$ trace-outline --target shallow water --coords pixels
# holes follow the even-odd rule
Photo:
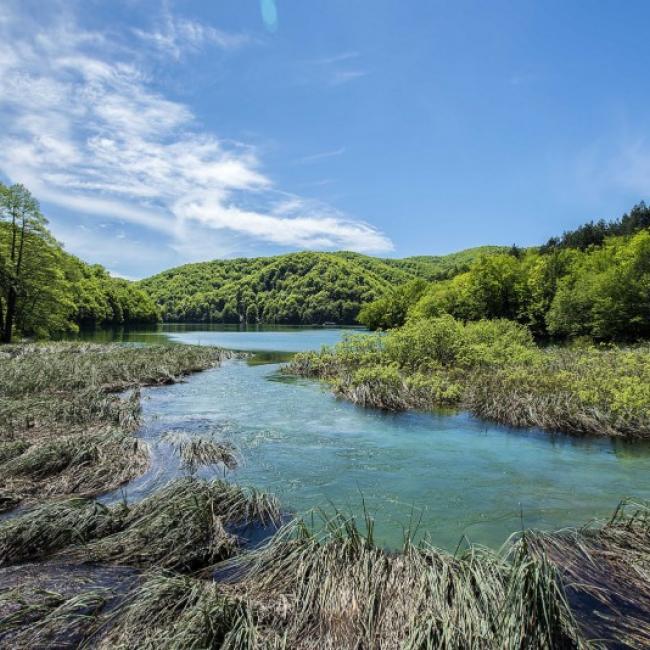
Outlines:
[[[608,517],[622,497],[650,498],[650,448],[647,444],[552,435],[533,430],[515,430],[483,422],[465,414],[407,412],[396,414],[364,409],[334,398],[321,383],[282,376],[279,363],[259,363],[299,349],[317,349],[324,343],[336,342],[345,332],[335,329],[278,328],[244,332],[212,326],[162,326],[158,332],[133,332],[117,334],[119,340],[213,344],[240,350],[256,350],[266,353],[252,359],[227,361],[221,368],[192,376],[185,383],[144,390],[144,423],[141,433],[152,445],[155,460],[151,471],[127,487],[129,497],[139,497],[182,472],[171,446],[160,439],[169,431],[210,434],[233,443],[241,451],[242,465],[228,475],[231,480],[275,492],[285,507],[300,512],[331,505],[363,515],[363,504],[376,519],[376,533],[380,543],[395,547],[402,542],[403,528],[418,522],[420,535],[426,533],[433,543],[453,551],[463,539],[497,548],[513,533],[527,527],[553,529],[585,523],[595,517]],[[207,477],[215,471],[202,470]]]

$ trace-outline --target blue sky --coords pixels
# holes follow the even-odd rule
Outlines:
[[[439,2],[432,0],[222,0],[153,2],[137,0],[7,1],[0,3],[0,177],[6,182],[23,182],[39,197],[55,233],[69,251],[127,277],[141,277],[180,263],[223,257],[263,255],[303,249],[326,250],[345,249],[390,256],[440,254],[483,243],[532,245],[592,218],[614,218],[650,195],[650,52],[646,46],[650,9],[648,2]]]

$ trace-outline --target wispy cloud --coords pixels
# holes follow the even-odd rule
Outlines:
[[[328,56],[323,57],[312,60],[311,63],[317,65],[330,65],[347,61],[358,58],[360,55],[360,53],[356,51],[346,51],[334,55]]]
[[[347,70],[337,70],[333,72],[330,78],[330,84],[336,86],[348,83],[365,76],[369,73],[365,70],[359,69],[349,69]]]
[[[338,86],[358,79],[367,75],[369,71],[358,65],[354,65],[361,55],[358,51],[346,51],[339,53],[310,60],[305,62],[310,69],[318,71],[317,77],[324,79],[327,84],[331,86]]]
[[[571,162],[571,172],[575,179],[575,187],[585,196],[602,198],[607,193],[613,191],[632,195],[633,200],[648,199],[650,195],[650,158],[649,147],[650,143],[644,135],[633,136],[629,134],[604,137],[599,141],[594,142],[580,151]]]
[[[344,146],[336,149],[317,153],[302,157],[296,162],[306,164],[319,161],[325,159],[339,156],[345,153],[346,150]]]
[[[249,241],[249,250],[257,243],[300,248],[343,248],[361,251],[384,251],[393,248],[389,239],[372,226],[340,213],[327,206],[280,192],[263,169],[256,150],[246,144],[223,139],[199,126],[190,108],[155,91],[147,72],[146,59],[164,45],[175,57],[185,46],[196,47],[209,41],[227,47],[233,44],[214,28],[163,15],[163,30],[137,34],[147,48],[130,49],[113,34],[83,30],[74,19],[38,15],[45,24],[37,24],[17,3],[10,12],[5,8],[0,28],[0,170],[13,181],[27,183],[41,200],[84,214],[131,223],[158,232],[172,249],[186,252],[193,242],[210,240],[209,231],[237,237],[240,249]],[[338,155],[338,150],[315,156]]]
[[[207,45],[212,45],[226,50],[237,49],[251,42],[251,38],[245,34],[225,32],[209,25],[205,25],[196,21],[175,16],[169,9],[165,8],[161,17],[151,30],[133,29],[132,32],[140,39],[150,44],[165,54],[178,59],[184,52],[197,52]]]

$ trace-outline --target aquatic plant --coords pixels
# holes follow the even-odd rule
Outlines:
[[[222,465],[229,470],[235,469],[239,464],[235,448],[231,443],[198,436],[193,436],[184,432],[172,431],[163,436],[164,441],[170,443],[182,461],[184,469],[193,474],[199,467],[206,466]]]
[[[0,567],[29,560],[33,561],[50,555],[71,545],[83,544],[92,539],[110,534],[123,527],[127,510],[122,504],[111,508],[97,502],[81,498],[74,498],[63,501],[42,504],[18,516],[0,521]]]
[[[197,569],[227,558],[237,552],[239,541],[231,528],[253,522],[263,525],[279,521],[279,509],[274,499],[255,491],[246,491],[239,487],[222,481],[206,481],[189,477],[174,481],[152,495],[130,507],[121,530],[91,542],[72,551],[73,555],[79,559],[147,567],[153,566],[184,571]]]
[[[368,342],[350,341],[322,351],[298,354],[284,371],[330,381],[336,394],[361,405],[394,410],[453,406],[466,409],[481,418],[513,426],[534,426],[567,433],[636,437],[650,437],[650,347],[643,345],[631,347],[609,347],[537,348],[524,327],[508,321],[462,323],[446,316],[429,320],[410,321],[403,327],[380,336],[370,336]]]
[[[243,613],[243,607],[234,599],[229,598],[220,593],[216,585],[210,581],[161,573],[150,577],[133,593],[125,604],[104,625],[105,632],[97,648],[227,648],[227,639],[237,627]]]
[[[138,426],[140,415],[140,386],[176,382],[187,373],[202,370],[217,364],[230,354],[219,349],[195,346],[167,346],[145,347],[67,343],[49,343],[4,346],[0,354],[0,476],[3,486],[0,490],[0,511],[13,508],[23,500],[69,494],[96,495],[115,488],[141,473],[147,467],[148,451],[145,443],[130,435]]]
[[[551,533],[539,532],[528,534],[530,545],[534,552],[543,553],[556,568],[566,589],[567,599],[586,636],[601,640],[605,646],[642,648],[650,646],[650,506],[629,500],[621,503],[609,522],[593,522],[590,526]]]
[[[96,623],[98,616],[108,601],[109,594],[107,589],[88,590],[76,595],[69,597],[53,592],[38,593],[39,598],[26,599],[21,589],[14,589],[0,594],[0,612],[3,608],[3,601],[13,605],[12,610],[8,615],[0,616],[0,642],[5,647],[28,650],[78,647],[80,641],[87,637]]]
[[[526,547],[518,545],[509,557],[485,549],[473,548],[457,557],[424,545],[416,546],[407,541],[401,553],[389,553],[373,544],[372,522],[363,533],[354,520],[337,513],[316,530],[302,521],[294,522],[282,531],[264,548],[236,558],[227,564],[238,567],[240,578],[232,584],[221,585],[223,592],[246,603],[249,625],[255,627],[251,647],[332,648],[521,648],[581,647],[582,640],[551,566],[529,553]]]
[[[116,488],[143,472],[149,461],[148,447],[145,442],[121,431],[110,431],[105,433],[56,437],[50,440],[46,439],[32,445],[22,453],[0,465],[0,478],[4,486],[0,493],[9,492],[14,498],[29,502],[37,498],[74,494],[85,496],[91,496]]]

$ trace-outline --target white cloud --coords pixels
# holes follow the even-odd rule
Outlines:
[[[152,31],[133,28],[132,32],[141,40],[150,44],[164,54],[178,59],[186,52],[198,52],[203,46],[212,45],[226,50],[237,49],[251,42],[251,38],[245,34],[228,33],[211,26],[195,21],[174,16],[167,7],[157,25]]]
[[[162,234],[171,250],[187,251],[188,241],[211,240],[205,233],[215,231],[229,238],[246,239],[252,247],[266,244],[305,248],[341,248],[372,252],[392,249],[391,241],[373,227],[306,199],[281,193],[263,171],[255,149],[243,144],[224,140],[198,126],[189,107],[156,93],[145,69],[147,49],[132,50],[103,33],[84,31],[68,18],[41,17],[49,26],[29,24],[32,19],[16,10],[4,13],[0,26],[0,118],[4,126],[0,136],[0,170],[13,182],[25,182],[41,200],[81,213],[137,224]],[[217,29],[165,15],[163,30],[139,35],[143,42],[151,41],[156,49],[163,42],[179,53],[184,43],[197,48],[208,41],[226,47],[230,44]],[[311,159],[339,154],[339,150],[317,155]]]

